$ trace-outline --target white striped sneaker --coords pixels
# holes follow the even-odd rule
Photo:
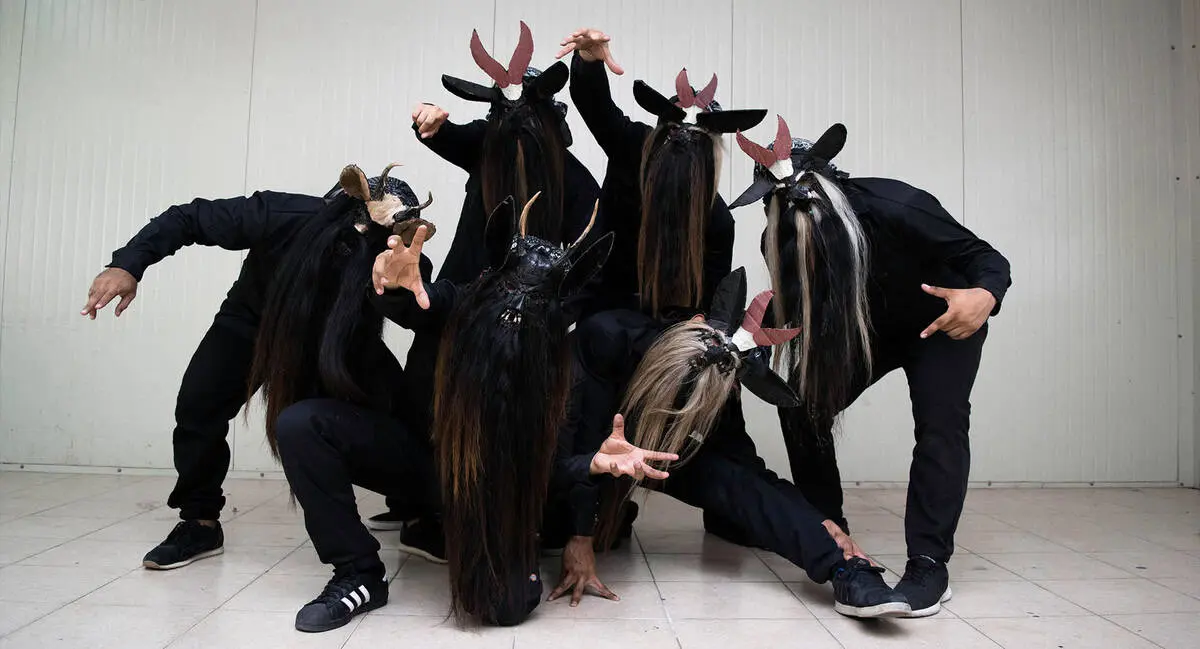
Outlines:
[[[318,597],[304,606],[297,614],[295,625],[297,630],[305,632],[322,632],[338,628],[348,623],[355,615],[379,608],[387,603],[388,595],[388,581],[378,575],[369,575],[356,572],[352,569],[344,569],[336,572]]]

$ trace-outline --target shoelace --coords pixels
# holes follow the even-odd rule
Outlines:
[[[193,532],[194,526],[198,526],[201,524],[190,521],[180,521],[172,530],[168,535],[166,542],[175,542],[182,541],[189,542],[193,540]]]
[[[925,560],[919,560],[917,561],[910,561],[906,567],[905,575],[910,581],[923,586],[927,580],[933,573],[936,567],[935,563]]]
[[[358,587],[357,575],[353,573],[349,573],[339,576],[335,575],[327,584],[319,596],[310,603],[323,603],[338,602]]]

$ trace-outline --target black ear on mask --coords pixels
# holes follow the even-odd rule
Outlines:
[[[442,75],[441,80],[445,89],[456,96],[467,101],[491,103],[496,99],[497,92],[495,88],[488,87],[447,75]]]
[[[764,109],[750,109],[748,110],[730,110],[701,113],[696,116],[696,122],[698,126],[711,132],[725,134],[748,130],[759,124],[765,117],[768,112]]]
[[[734,200],[728,207],[732,210],[756,202],[767,196],[774,190],[775,182],[771,179],[767,177],[759,177],[754,180],[753,184]]]
[[[564,62],[558,61],[533,79],[525,83],[523,93],[532,93],[529,97],[541,100],[548,100],[565,87],[569,77],[569,68]]]
[[[736,331],[745,308],[747,292],[747,281],[744,267],[739,267],[721,280],[714,292],[708,316],[709,324],[715,328],[719,328],[727,334],[731,334]]]
[[[511,196],[504,199],[490,214],[485,229],[485,243],[489,268],[501,268],[509,252],[512,244],[512,238],[516,230],[516,217],[515,202]]]
[[[840,153],[844,146],[847,138],[847,130],[845,126],[839,122],[829,127],[825,132],[809,150],[807,154],[812,157],[821,159],[827,162],[830,161]]]
[[[777,407],[788,408],[798,407],[801,402],[794,390],[779,376],[770,368],[768,355],[762,346],[751,350],[744,355],[742,365],[739,374],[739,379],[743,386],[768,403]]]
[[[561,283],[559,293],[560,297],[565,298],[571,296],[590,281],[600,270],[607,259],[612,249],[614,241],[614,234],[610,232],[600,238],[581,253],[575,254],[573,250],[569,255],[571,265]]]
[[[636,101],[643,109],[665,121],[682,122],[686,116],[686,112],[660,93],[641,80],[636,80],[633,86],[633,94]]]

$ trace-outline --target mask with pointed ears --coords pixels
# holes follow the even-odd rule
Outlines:
[[[747,286],[744,268],[738,268],[720,282],[714,295],[708,321],[713,331],[700,334],[708,347],[704,354],[693,361],[695,367],[714,365],[726,372],[736,372],[738,380],[749,390],[770,404],[782,407],[794,407],[799,405],[799,398],[786,382],[771,369],[769,361],[769,349],[792,339],[800,333],[800,329],[778,329],[762,327],[762,323],[773,294],[770,290],[760,292],[746,308]]]
[[[764,147],[752,142],[739,131],[737,135],[738,146],[755,162],[753,183],[730,205],[731,209],[743,206],[765,198],[775,191],[792,203],[819,199],[818,190],[814,183],[802,182],[802,178],[806,172],[818,173],[832,180],[840,181],[849,178],[847,174],[838,170],[832,161],[844,147],[847,136],[846,127],[839,123],[830,126],[815,144],[802,139],[793,139],[784,118],[779,115],[776,140],[770,146]]]
[[[766,110],[761,109],[741,110],[722,110],[715,100],[717,78],[715,73],[708,84],[699,91],[694,90],[688,80],[686,67],[676,77],[676,95],[669,99],[641,80],[635,81],[633,89],[634,98],[642,108],[658,117],[660,123],[674,123],[698,127],[711,133],[723,134],[751,128],[759,123],[766,116]]]
[[[393,234],[401,236],[406,245],[410,245],[417,228],[422,225],[427,227],[426,241],[433,237],[437,226],[421,217],[421,212],[432,203],[433,198],[430,192],[426,201],[418,204],[415,195],[405,182],[388,177],[390,171],[399,164],[388,164],[378,178],[368,179],[357,165],[348,165],[343,169],[339,181],[340,191],[364,203],[354,209],[354,227],[362,234],[375,227],[386,228]]]
[[[500,315],[499,326],[515,326],[520,324],[524,314],[532,309],[544,309],[551,302],[562,302],[576,293],[599,271],[611,251],[614,239],[611,232],[586,247],[582,246],[594,223],[598,206],[598,200],[587,227],[574,243],[565,247],[526,233],[530,208],[538,198],[540,191],[524,206],[518,222],[514,201],[510,198],[501,203],[489,218],[486,231],[489,265],[484,274],[495,273],[501,275],[501,281],[495,283],[496,298],[507,305]]]
[[[526,76],[534,49],[532,35],[527,25],[521,21],[518,44],[507,67],[498,62],[486,52],[476,30],[472,35],[470,46],[472,56],[475,62],[491,79],[495,85],[489,87],[447,75],[442,75],[443,86],[451,93],[467,101],[491,103],[496,110],[511,111],[530,103],[540,101],[552,101],[552,97],[566,85],[569,74],[566,64],[560,61],[536,76]]]

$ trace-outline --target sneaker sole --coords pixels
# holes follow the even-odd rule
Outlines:
[[[907,603],[899,602],[892,602],[866,607],[855,607],[835,602],[834,608],[837,613],[848,617],[863,618],[908,617],[911,612],[911,608]]]
[[[348,624],[354,617],[382,607],[388,603],[386,601],[374,601],[368,602],[353,611],[351,615],[345,618],[326,625],[317,626],[307,625],[303,625],[297,622],[294,627],[299,631],[307,633],[319,633],[336,629]]]
[[[162,565],[156,562],[147,560],[143,560],[143,567],[152,570],[170,570],[186,566],[199,560],[223,554],[223,546],[208,551],[202,552],[184,560],[175,563]]]
[[[443,565],[448,564],[448,559],[437,557],[425,550],[400,543],[397,548],[400,552],[419,557],[434,564]]]
[[[376,521],[368,519],[364,522],[367,528],[374,531],[398,531],[402,530],[405,524],[400,521]]]
[[[938,602],[929,607],[912,611],[903,617],[915,618],[926,617],[934,615],[940,612],[942,604],[951,600],[952,596],[952,592],[949,586]]]

